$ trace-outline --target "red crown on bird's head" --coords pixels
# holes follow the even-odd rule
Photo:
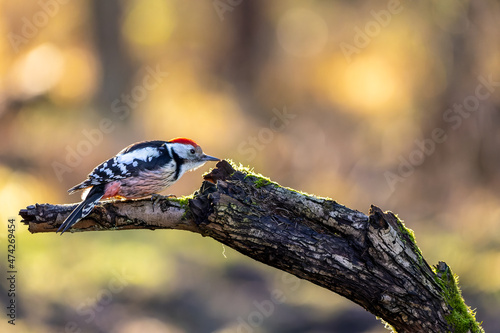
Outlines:
[[[197,143],[190,139],[182,137],[177,137],[179,138],[175,138],[168,141],[170,143],[175,143],[186,144],[191,145],[196,148],[200,146]]]

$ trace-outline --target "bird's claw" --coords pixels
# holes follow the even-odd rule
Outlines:
[[[172,194],[164,196],[164,195],[157,194],[153,194],[151,195],[151,199],[153,202],[153,210],[154,212],[154,208],[158,203],[159,201],[163,199],[176,198],[176,196]]]

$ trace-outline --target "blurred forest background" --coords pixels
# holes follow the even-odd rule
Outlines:
[[[1,1],[0,9],[0,171],[1,271],[7,272],[7,220],[28,205],[36,203],[71,203],[79,201],[78,195],[68,196],[67,189],[83,180],[93,167],[135,141],[186,136],[198,141],[206,153],[247,165],[285,186],[333,199],[367,214],[371,203],[395,212],[415,231],[418,243],[430,265],[444,260],[458,274],[466,303],[477,310],[477,318],[488,332],[500,326],[500,3],[496,1],[266,1],[67,0]],[[328,291],[251,260],[210,239],[180,231],[91,232],[72,234],[31,234],[18,223],[16,252],[18,317],[15,326],[8,325],[6,316],[0,323],[1,332],[171,332],[264,333],[385,332],[382,324],[360,307]],[[200,187],[202,174],[214,165],[208,165],[187,175],[167,192],[186,196]],[[0,294],[5,312],[8,284],[2,277]],[[272,299],[278,291],[281,300]]]

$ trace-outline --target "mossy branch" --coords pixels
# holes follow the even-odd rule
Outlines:
[[[191,198],[163,199],[155,205],[148,199],[128,201],[105,202],[97,206],[89,216],[75,225],[72,231],[139,229],[176,229],[187,230],[210,237],[254,259],[307,280],[350,299],[386,322],[397,332],[483,332],[473,313],[466,305],[459,290],[456,278],[445,263],[441,261],[434,269],[428,265],[416,243],[413,233],[391,212],[385,212],[372,205],[369,216],[341,205],[332,200],[309,195],[286,188],[246,169],[236,167],[223,160],[207,175],[200,189]],[[30,232],[55,232],[75,205],[37,205],[19,211],[24,223],[29,225]]]

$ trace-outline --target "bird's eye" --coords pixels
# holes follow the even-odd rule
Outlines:
[[[190,154],[195,154],[195,149],[191,149],[190,152]]]

